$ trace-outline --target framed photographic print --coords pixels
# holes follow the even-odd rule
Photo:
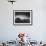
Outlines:
[[[32,25],[32,10],[13,10],[13,24],[16,25]]]

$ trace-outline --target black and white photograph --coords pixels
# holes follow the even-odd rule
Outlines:
[[[26,24],[32,24],[32,10],[14,10],[13,13],[13,24],[21,24],[19,25],[23,24],[21,25]]]

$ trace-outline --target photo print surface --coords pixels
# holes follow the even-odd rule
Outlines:
[[[31,14],[32,16],[31,12],[33,11],[29,10],[14,10],[13,13],[14,13],[13,18],[13,24],[31,24]]]

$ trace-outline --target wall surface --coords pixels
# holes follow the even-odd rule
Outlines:
[[[18,33],[21,32],[31,33],[30,34],[32,39],[35,40],[39,41],[44,40],[42,41],[46,40],[46,0],[17,0],[13,5],[9,2],[6,0],[0,0],[0,40],[15,40],[15,38],[16,38]],[[13,23],[13,10],[25,10],[23,9],[28,10],[33,10],[33,22],[32,26],[14,26]]]

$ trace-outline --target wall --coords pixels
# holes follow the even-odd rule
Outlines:
[[[44,40],[42,41],[46,40],[46,1],[44,0],[17,0],[14,4],[13,6],[10,2],[9,2],[6,0],[0,0],[0,40],[12,40],[10,39],[14,40],[15,40],[15,39],[17,36],[18,32],[23,32],[30,33],[31,34],[31,38],[34,40],[41,41],[39,40]],[[13,10],[25,10],[23,9],[28,10],[33,10],[33,25],[31,26],[14,26],[13,23]]]

